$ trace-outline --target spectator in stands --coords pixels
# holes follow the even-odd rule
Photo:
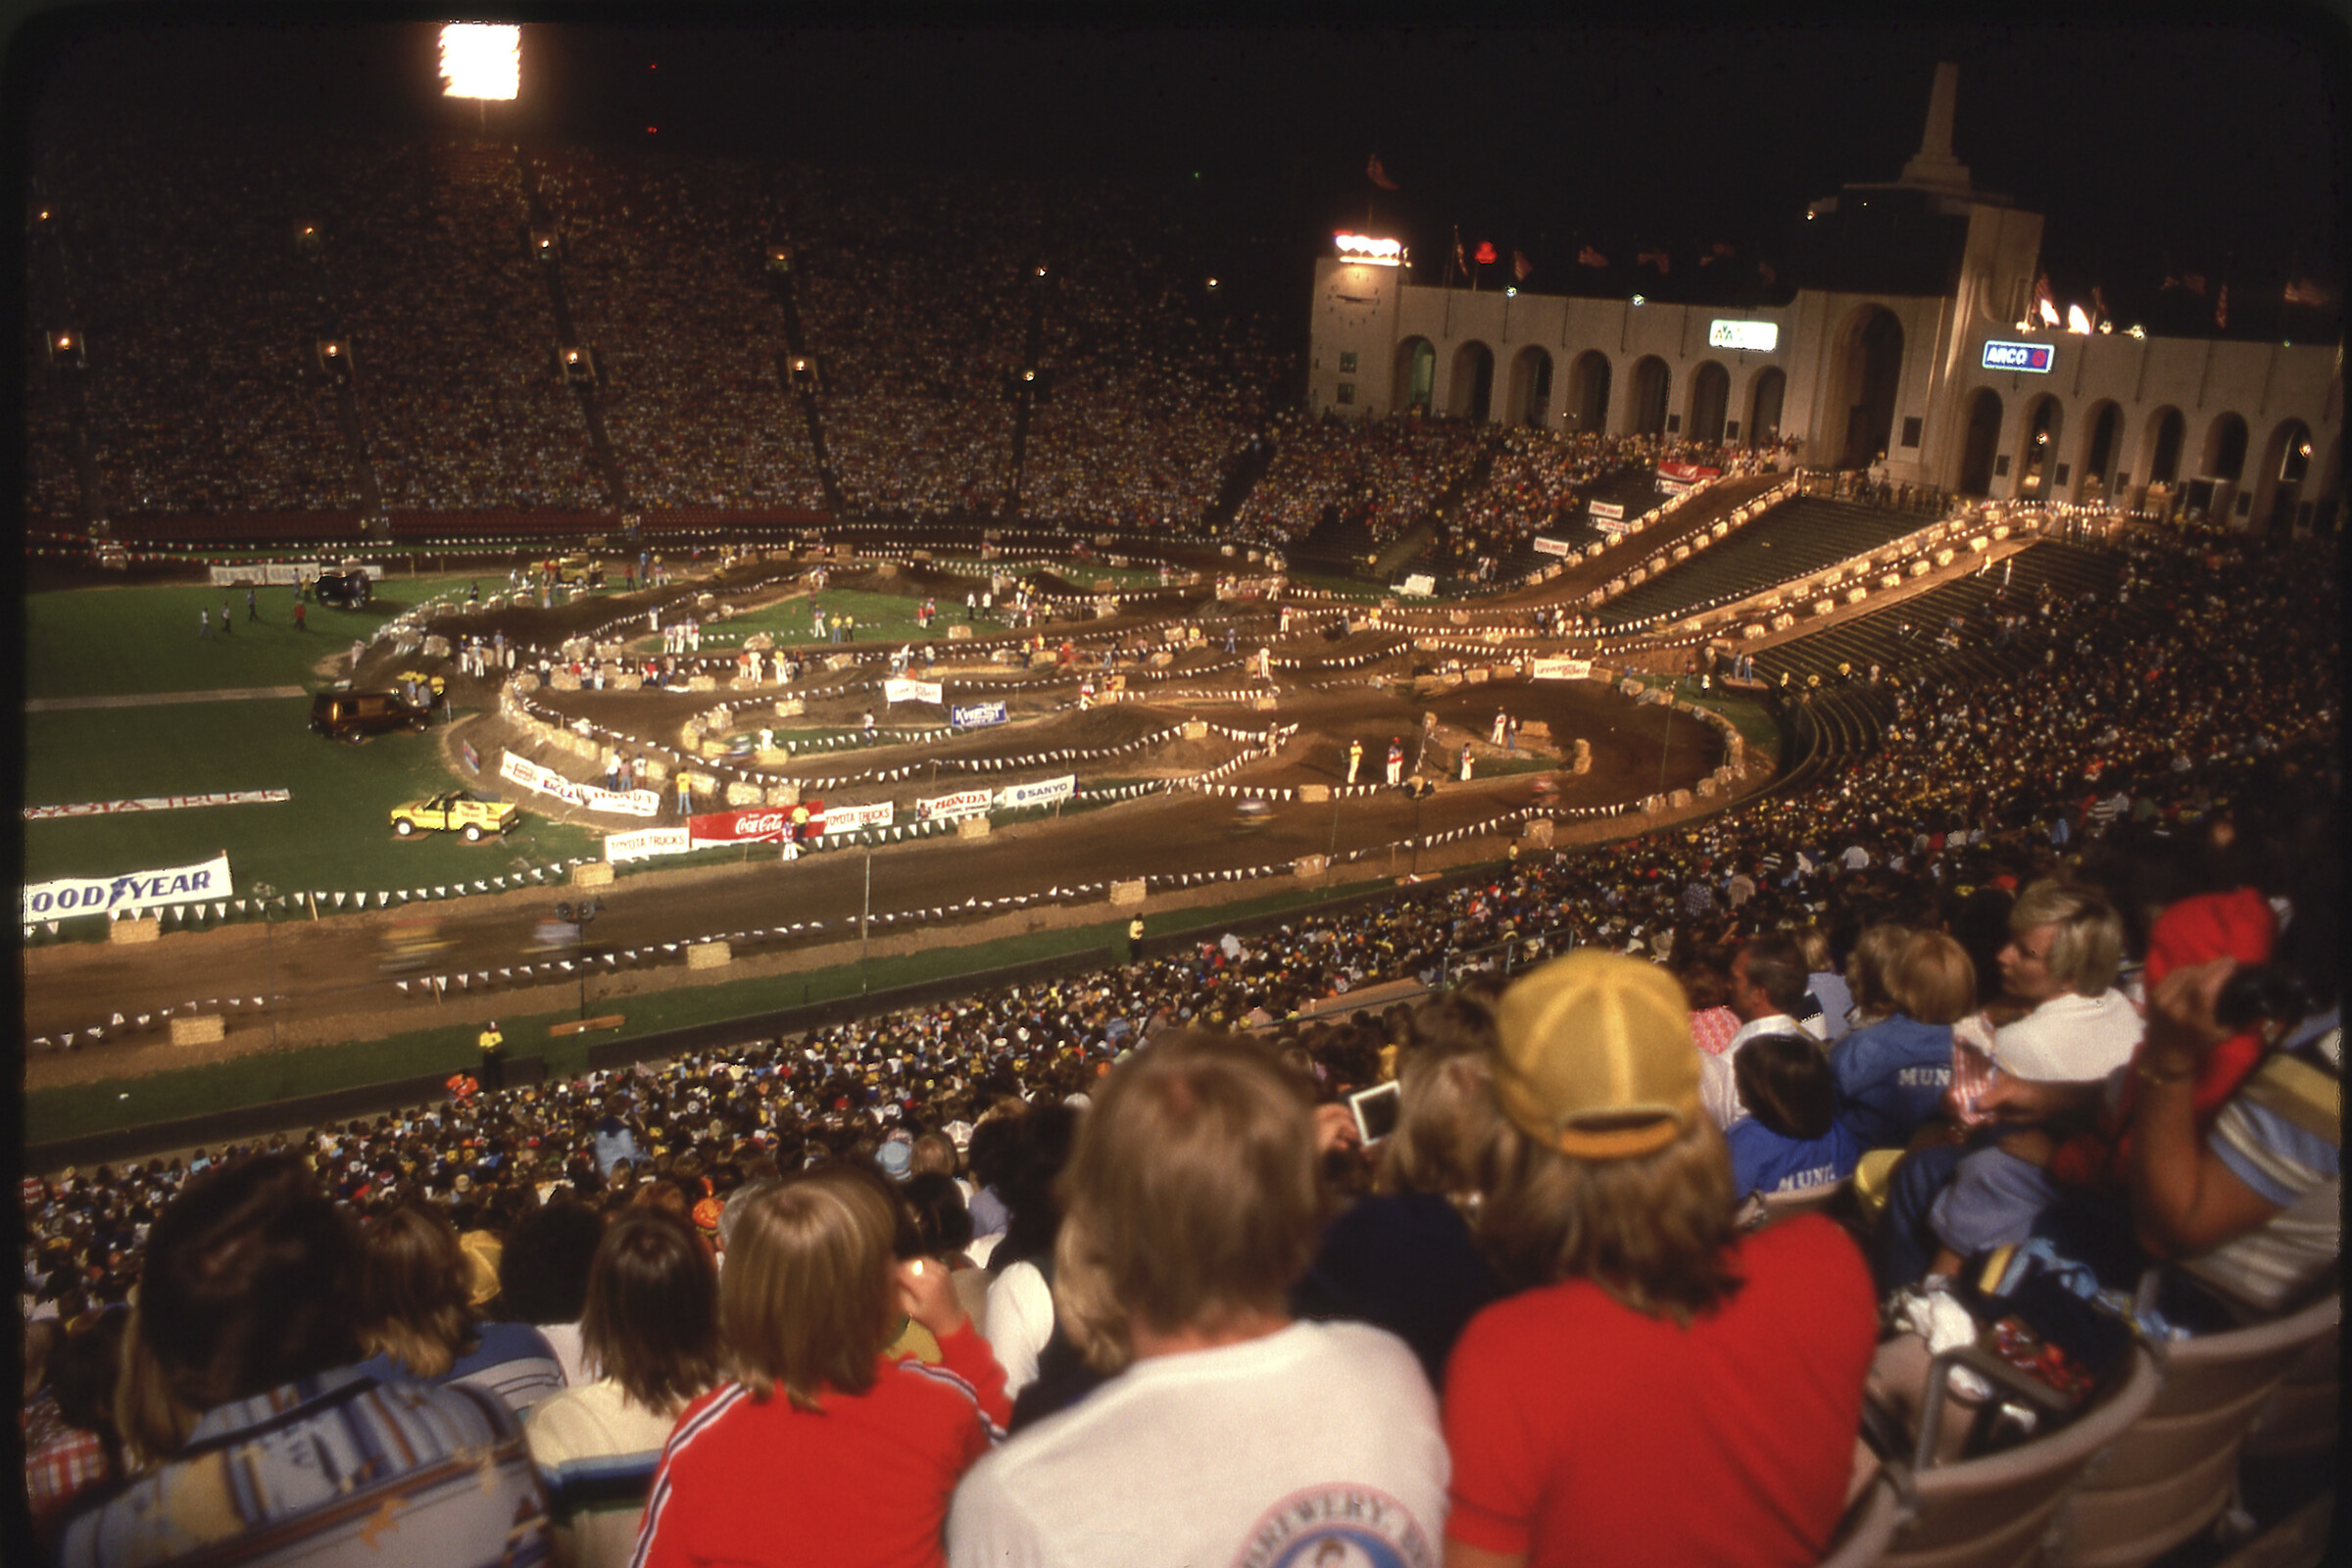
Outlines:
[[[816,1170],[756,1200],[738,1220],[733,1256],[720,1288],[720,1328],[732,1378],[687,1407],[662,1457],[632,1561],[650,1568],[685,1563],[939,1562],[942,1526],[956,1480],[988,1447],[1009,1415],[1001,1370],[956,1304],[946,1268],[934,1259],[894,1260],[897,1220],[885,1192],[845,1170]],[[940,1366],[884,1358],[884,1350],[908,1317],[935,1335],[944,1356]]]
[[[1858,991],[1873,1004],[1883,994],[1893,1010],[1848,1033],[1829,1053],[1838,1094],[1838,1112],[1867,1150],[1900,1148],[1936,1115],[1951,1080],[1952,1025],[1973,1009],[1977,988],[1973,966],[1961,945],[1940,931],[1908,933],[1879,980],[1878,932],[1904,932],[1903,926],[1880,925],[1865,929],[1854,950],[1864,980]]]
[[[379,1383],[355,1363],[360,1255],[349,1229],[295,1157],[271,1154],[220,1168],[192,1183],[158,1218],[148,1239],[138,1334],[174,1403],[197,1414],[184,1448],[66,1527],[58,1556],[62,1565],[163,1565],[191,1559],[282,1562],[351,1559],[432,1568],[480,1568],[533,1554],[545,1543],[545,1504],[514,1416],[504,1402],[474,1388]],[[315,1462],[320,1454],[370,1455],[369,1465],[351,1467]],[[205,1509],[181,1505],[192,1495],[217,1499]]]
[[[1808,974],[1801,949],[1794,937],[1782,932],[1766,932],[1746,942],[1732,959],[1728,1004],[1743,1022],[1720,1054],[1701,1055],[1702,1102],[1719,1129],[1728,1129],[1743,1115],[1732,1078],[1737,1055],[1746,1042],[1764,1035],[1802,1032],[1820,1036],[1799,1022],[1795,1014],[1804,1008]]]
[[[1852,1174],[1863,1146],[1838,1115],[1837,1090],[1832,1067],[1816,1041],[1802,1033],[1756,1036],[1736,1056],[1734,1077],[1744,1114],[1725,1136],[1732,1161],[1735,1198],[1742,1200],[1753,1195],[1798,1193],[1838,1183]]]
[[[1016,1140],[997,1185],[1009,1212],[1004,1236],[991,1254],[986,1321],[990,1345],[1005,1376],[1006,1396],[1017,1401],[1028,1385],[1045,1371],[1044,1358],[1056,1338],[1057,1318],[1051,1278],[1061,1210],[1054,1184],[1070,1154],[1079,1113],[1064,1103],[1035,1106],[1012,1122]],[[1074,1368],[1074,1357],[1057,1356],[1054,1362],[1066,1372]]]
[[[1495,1093],[1505,1118],[1480,1233],[1508,1282],[1531,1288],[1483,1311],[1462,1337],[1449,1367],[1445,1419],[1453,1461],[1447,1562],[1461,1565],[1571,1560],[1800,1564],[1824,1555],[1844,1504],[1877,1322],[1867,1273],[1853,1245],[1825,1217],[1800,1216],[1743,1238],[1734,1229],[1731,1161],[1700,1098],[1699,1055],[1689,1044],[1687,999],[1663,968],[1604,952],[1583,951],[1532,970],[1505,993],[1496,1014]],[[1661,1477],[1691,1506],[1659,1507]]]
[[[617,1568],[627,1563],[661,1453],[684,1406],[710,1389],[718,1379],[717,1277],[710,1261],[688,1226],[670,1214],[642,1207],[618,1216],[597,1249],[587,1287],[583,1336],[600,1377],[551,1396],[532,1408],[526,1429],[533,1458],[548,1481],[556,1518],[559,1561],[586,1568]]]
[[[545,1336],[526,1324],[479,1321],[471,1298],[471,1271],[454,1226],[438,1209],[404,1203],[368,1223],[362,1237],[361,1338],[371,1354],[361,1369],[382,1381],[411,1380],[474,1387],[493,1394],[519,1413],[564,1385],[562,1365]]]
[[[1073,1336],[1109,1384],[982,1461],[959,1489],[950,1523],[950,1560],[960,1568],[1006,1564],[1195,1563],[1238,1561],[1277,1532],[1295,1562],[1351,1548],[1376,1560],[1434,1560],[1447,1464],[1427,1384],[1405,1346],[1376,1328],[1292,1321],[1285,1299],[1312,1257],[1323,1210],[1313,1120],[1305,1098],[1251,1045],[1215,1036],[1169,1033],[1114,1070],[1081,1126],[1067,1176],[1068,1210],[1057,1249],[1055,1291]]]
[[[1304,1318],[1365,1321],[1395,1333],[1414,1349],[1433,1388],[1442,1390],[1446,1357],[1470,1318],[1500,1295],[1500,1285],[1473,1243],[1470,1221],[1481,1201],[1488,1152],[1495,1133],[1490,1062],[1494,1027],[1491,1006],[1460,991],[1426,999],[1416,1009],[1410,1031],[1422,1041],[1398,1054],[1396,1128],[1376,1151],[1379,1163],[1374,1193],[1358,1200],[1329,1225],[1310,1270],[1293,1294],[1293,1307]]]
[[[582,1321],[592,1264],[606,1227],[594,1208],[560,1193],[544,1205],[532,1209],[516,1225],[502,1251],[497,1265],[504,1317],[537,1328],[555,1349],[566,1388],[593,1382],[592,1363],[584,1354]]]

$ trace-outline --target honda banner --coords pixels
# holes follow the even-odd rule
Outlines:
[[[985,788],[963,790],[940,797],[917,799],[914,804],[916,821],[946,820],[986,813],[994,803],[993,793]]]

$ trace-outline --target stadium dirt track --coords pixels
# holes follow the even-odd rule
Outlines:
[[[808,776],[944,756],[1021,756],[1047,745],[1081,748],[1195,716],[1237,730],[1299,726],[1278,757],[1252,760],[1220,782],[1276,790],[1342,781],[1348,738],[1364,740],[1363,782],[1379,779],[1389,735],[1414,742],[1424,710],[1440,720],[1423,768],[1441,787],[1418,806],[1397,790],[1319,804],[1277,800],[1263,821],[1244,822],[1232,798],[1187,791],[1021,821],[974,841],[933,837],[886,845],[872,853],[872,911],[915,917],[873,926],[876,953],[913,950],[943,937],[962,945],[1049,925],[1116,919],[1102,892],[1055,900],[1054,890],[1137,877],[1286,865],[1304,856],[1387,846],[1470,826],[1536,802],[1539,776],[1556,783],[1555,807],[1603,806],[1694,784],[1723,760],[1713,733],[1680,716],[1667,753],[1665,710],[1637,707],[1602,684],[1512,681],[1460,688],[1418,702],[1393,685],[1303,686],[1324,672],[1278,675],[1278,709],[1185,700],[1180,683],[1140,703],[1053,714],[957,739],[952,752],[894,746],[821,753],[793,771]],[[569,954],[531,951],[535,928],[562,894],[541,887],[417,907],[276,924],[274,946],[280,1049],[385,1035],[488,1016],[563,1009],[576,994],[576,976],[547,967]],[[604,891],[606,908],[591,930],[594,950],[641,954],[590,979],[591,1003],[689,983],[677,944],[711,936],[769,931],[733,940],[734,964],[697,980],[780,976],[853,956],[868,857],[838,849],[780,863],[772,847],[751,846],[743,863],[635,874]],[[174,1049],[159,1025],[78,1051],[31,1054],[26,1089],[134,1076],[270,1049],[270,1026],[251,999],[270,989],[264,932],[242,923],[147,945],[67,944],[24,955],[25,1034],[48,1036],[234,992],[248,1004],[217,1007],[230,1026],[219,1045]],[[1592,743],[1592,769],[1451,781],[1453,754],[1465,734],[1483,743],[1496,707],[1548,725],[1559,754],[1578,736]],[[429,971],[489,973],[490,983],[433,1000],[416,985],[406,995],[379,970],[387,926],[430,915],[449,946]],[[1212,740],[1170,743],[1164,755],[1078,766],[1080,780],[1198,771],[1233,757],[1236,746]],[[597,709],[616,728],[668,728],[714,700],[708,694],[644,694],[624,709]],[[510,632],[542,639],[611,619],[609,599],[550,612],[509,612]],[[1382,639],[1362,634],[1338,644],[1311,633],[1277,643],[1277,653],[1322,662],[1355,657]],[[1500,855],[1506,838],[1495,833],[1422,852],[1422,867]],[[1547,585],[1486,604],[1516,609],[1582,595],[1584,564]],[[1341,880],[1358,881],[1410,868],[1409,846],[1340,868]],[[1287,876],[1219,883],[1201,899],[1240,900],[1293,884]],[[1414,657],[1404,652],[1348,671],[1349,679],[1405,675]],[[992,785],[1071,770],[1061,764],[980,775]],[[1032,896],[1020,911],[980,909],[978,900]],[[1676,518],[1676,535],[1706,525],[1719,507]],[[612,703],[623,694],[547,694],[549,701]],[[1567,830],[1562,842],[1608,836],[1608,825]],[[1225,688],[1249,685],[1237,670],[1200,682]],[[1187,662],[1222,661],[1221,647],[1187,655]],[[541,966],[532,978],[499,976],[526,963]],[[785,937],[779,928],[812,922],[822,929]],[[1138,618],[1162,620],[1175,606],[1158,606]],[[1169,905],[1155,889],[1146,913]],[[779,979],[778,1005],[796,998]]]

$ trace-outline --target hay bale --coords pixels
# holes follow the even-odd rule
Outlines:
[[[212,1014],[186,1017],[175,1017],[170,1020],[171,1043],[175,1047],[187,1047],[220,1042],[224,1037],[226,1023],[221,1015]]]
[[[577,887],[599,887],[611,885],[614,879],[613,866],[607,860],[588,860],[572,868],[569,879],[570,885]]]
[[[718,687],[714,677],[705,674],[698,674],[689,678],[687,690],[698,692],[715,691]]]
[[[1315,804],[1327,802],[1331,799],[1331,786],[1318,784],[1307,784],[1298,787],[1298,799],[1304,804]]]
[[[1207,734],[1207,724],[1204,720],[1190,719],[1183,722],[1180,728],[1181,739],[1190,740],[1199,740],[1205,739]]]
[[[710,942],[694,944],[687,949],[687,966],[691,971],[728,966],[732,962],[731,944],[723,939]]]
[[[1693,796],[1690,789],[1676,789],[1667,796],[1667,805],[1669,808],[1678,809],[1688,808],[1693,804]]]
[[[973,839],[988,836],[990,829],[990,820],[985,814],[964,817],[957,820],[956,826],[956,836],[960,839]]]
[[[557,668],[552,671],[549,683],[550,689],[561,692],[577,692],[581,687],[581,680],[565,668]]]
[[[768,806],[789,808],[800,805],[801,786],[796,781],[769,785],[763,804]]]
[[[1555,825],[1551,819],[1540,817],[1529,820],[1523,824],[1519,837],[1522,843],[1535,847],[1548,849],[1554,842]]]
[[[1578,775],[1590,774],[1592,764],[1592,752],[1589,740],[1579,737],[1574,743],[1571,763],[1571,772]]]
[[[111,924],[108,936],[109,943],[147,943],[161,940],[161,922],[158,916],[136,919],[123,919],[115,921]]]

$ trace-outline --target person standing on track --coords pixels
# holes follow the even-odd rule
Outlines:
[[[1393,787],[1400,784],[1404,755],[1400,737],[1393,737],[1387,754],[1386,772],[1386,782]]]
[[[1351,738],[1348,752],[1348,769],[1346,782],[1352,787],[1357,781],[1363,751],[1360,738]]]

